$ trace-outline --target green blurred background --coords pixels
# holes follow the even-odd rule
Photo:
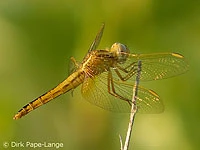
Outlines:
[[[200,82],[199,68],[200,62],[200,1],[194,0],[117,0],[113,1],[99,0],[95,1],[91,0],[82,1],[74,0],[32,0],[28,1],[24,0],[8,0],[0,2],[0,88],[1,92],[0,97],[0,149],[2,149],[4,142],[39,142],[59,142],[65,144],[63,149],[84,150],[103,150],[120,149],[119,136],[120,133],[124,139],[128,124],[129,114],[121,114],[108,112],[96,107],[81,99],[80,88],[75,90],[74,97],[69,93],[62,96],[42,107],[32,112],[25,117],[19,120],[12,120],[13,116],[22,106],[54,87],[68,76],[68,69],[69,57],[74,56],[77,60],[81,61],[88,49],[102,23],[105,22],[106,26],[102,40],[99,48],[108,48],[115,42],[120,42],[125,44],[131,49],[132,53],[177,52],[183,54],[187,59],[190,65],[189,71],[183,75],[164,80],[141,83],[145,87],[155,90],[161,97],[165,104],[165,112],[161,114],[149,115],[137,115],[134,126],[131,142],[130,149],[139,150],[196,150],[200,148],[199,138],[200,140],[200,100],[199,96]],[[14,149],[9,146],[8,149]]]

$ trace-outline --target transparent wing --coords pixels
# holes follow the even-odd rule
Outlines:
[[[102,108],[110,111],[119,112],[130,112],[130,109],[131,105],[126,101],[110,94],[108,91],[109,91],[108,82],[108,72],[105,72],[101,74],[92,78],[86,78],[82,86],[82,94],[85,99],[91,103]],[[159,113],[163,111],[164,107],[162,102],[157,94],[151,90],[146,89],[139,86],[138,91],[138,95],[136,99],[136,103],[138,108],[138,112],[145,113]],[[127,82],[123,82],[115,79],[114,75],[113,78],[113,83],[115,91],[118,94],[122,97],[129,100],[131,102],[132,99],[133,89],[134,84],[129,84]],[[134,83],[134,79],[133,82]]]
[[[152,114],[157,113],[162,113],[164,110],[164,105],[158,94],[156,93],[152,90],[143,88],[144,87],[139,87],[137,99],[136,97],[136,103],[138,110],[138,112],[143,113],[148,113]]]
[[[175,76],[183,73],[187,71],[189,66],[187,62],[183,56],[179,54],[175,53],[157,53],[153,54],[127,54],[127,59],[124,63],[116,65],[117,70],[122,77],[122,78],[126,80],[131,79],[133,80],[137,71],[137,64],[138,60],[140,60],[142,64],[141,69],[141,75],[140,80],[143,81],[156,80],[163,79]]]
[[[97,49],[98,46],[101,40],[103,33],[103,29],[104,31],[105,24],[103,23],[100,29],[95,38],[88,51],[89,52]]]

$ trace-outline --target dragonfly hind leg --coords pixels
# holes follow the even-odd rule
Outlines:
[[[109,71],[108,74],[108,93],[115,97],[120,98],[118,99],[123,100],[129,103],[130,107],[132,105],[132,101],[122,96],[115,91],[114,83],[113,80],[111,71]]]
[[[76,61],[74,57],[71,57],[70,59],[73,64],[77,69],[79,66],[78,62]]]

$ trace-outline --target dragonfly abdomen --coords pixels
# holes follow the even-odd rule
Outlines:
[[[56,87],[49,91],[32,101],[26,105],[21,109],[18,112],[14,117],[13,119],[18,119],[24,116],[30,112],[31,111],[46,103],[55,98],[75,88],[81,84],[83,82],[85,75],[84,71],[80,70],[77,71],[73,73],[65,80],[58,85]]]

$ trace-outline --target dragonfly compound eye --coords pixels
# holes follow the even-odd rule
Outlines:
[[[127,54],[131,53],[130,52],[128,48],[123,44],[119,43],[114,43],[111,47],[110,52],[113,52],[117,58],[118,62],[119,63],[123,63],[125,60],[126,62],[126,60],[128,56]]]

